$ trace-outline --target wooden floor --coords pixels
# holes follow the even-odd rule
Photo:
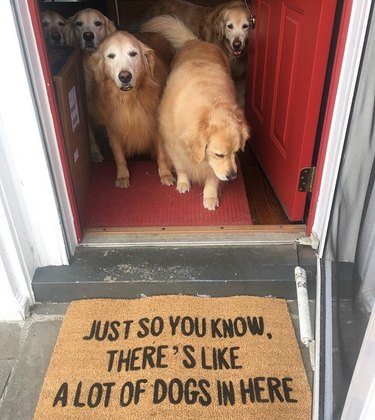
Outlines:
[[[247,193],[250,210],[254,225],[285,225],[290,223],[282,207],[254,155],[249,145],[247,145],[245,152],[240,152],[238,155],[240,162]]]

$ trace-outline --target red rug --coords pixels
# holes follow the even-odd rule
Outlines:
[[[114,162],[106,161],[92,165],[92,179],[84,211],[83,222],[85,227],[151,227],[246,225],[252,224],[242,174],[238,166],[238,177],[234,180],[221,184],[220,207],[213,211],[204,209],[202,201],[202,186],[194,185],[188,193],[182,194],[177,192],[175,186],[164,186],[160,183],[156,163],[145,161],[136,161],[128,162],[131,186],[126,189],[115,188],[116,167]]]

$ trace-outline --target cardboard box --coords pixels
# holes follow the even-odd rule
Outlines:
[[[90,158],[88,129],[87,106],[85,96],[85,85],[81,53],[80,49],[64,46],[48,47],[48,53],[52,75],[54,82],[60,117],[64,138],[66,151],[79,214],[82,215],[84,203],[88,192],[90,179]]]

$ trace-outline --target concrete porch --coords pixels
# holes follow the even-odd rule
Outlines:
[[[302,266],[307,272],[310,292],[312,320],[314,311],[316,259],[312,248],[293,244],[272,246],[252,246],[172,247],[78,248],[70,266],[41,268],[37,272],[32,282],[37,302],[26,321],[14,323],[0,323],[0,419],[5,420],[25,420],[32,419],[55,342],[69,302],[73,300],[98,297],[111,298],[132,298],[160,294],[181,294],[215,296],[248,295],[273,296],[287,299],[297,338],[299,337],[294,271],[296,265]],[[299,342],[308,378],[311,386],[313,377],[308,350]]]

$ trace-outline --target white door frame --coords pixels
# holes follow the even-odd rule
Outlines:
[[[330,216],[339,170],[352,104],[368,24],[371,5],[371,1],[365,0],[353,0],[347,37],[330,129],[328,143],[316,211],[312,229],[312,236],[318,239],[318,259],[322,258],[327,235]],[[341,420],[357,419],[362,420],[369,420],[375,418],[375,365],[374,361],[375,339],[375,311],[373,307],[371,319],[369,323],[347,396]],[[316,409],[315,418],[319,415]],[[331,303],[331,299],[327,300]]]
[[[37,267],[68,264],[70,254],[74,249],[76,242],[70,209],[67,205],[67,194],[61,171],[56,162],[51,162],[47,156],[44,139],[48,140],[48,145],[56,144],[52,118],[42,74],[38,68],[38,55],[25,0],[20,0],[16,5],[22,16],[22,24],[25,34],[26,58],[10,1],[0,2],[0,13],[2,20],[0,27],[0,49],[5,60],[0,67],[0,249],[0,320],[24,318],[27,313],[28,307],[34,300],[31,284],[31,280]],[[64,205],[66,224],[64,230],[60,211]],[[57,160],[57,149],[54,145],[54,149],[48,150],[49,154]],[[52,179],[50,164],[56,177]],[[58,190],[60,205],[58,205],[56,191]]]
[[[375,306],[374,304],[359,354],[347,395],[342,414],[341,420],[350,420],[354,419],[363,420],[371,420],[375,418],[375,330]]]
[[[316,211],[312,228],[312,236],[318,240],[318,257],[322,259],[327,233],[330,216],[343,149],[358,73],[369,16],[371,1],[365,0],[353,0],[348,31],[335,102],[329,133],[328,144],[324,160],[324,164],[321,184],[319,188],[319,194]]]

